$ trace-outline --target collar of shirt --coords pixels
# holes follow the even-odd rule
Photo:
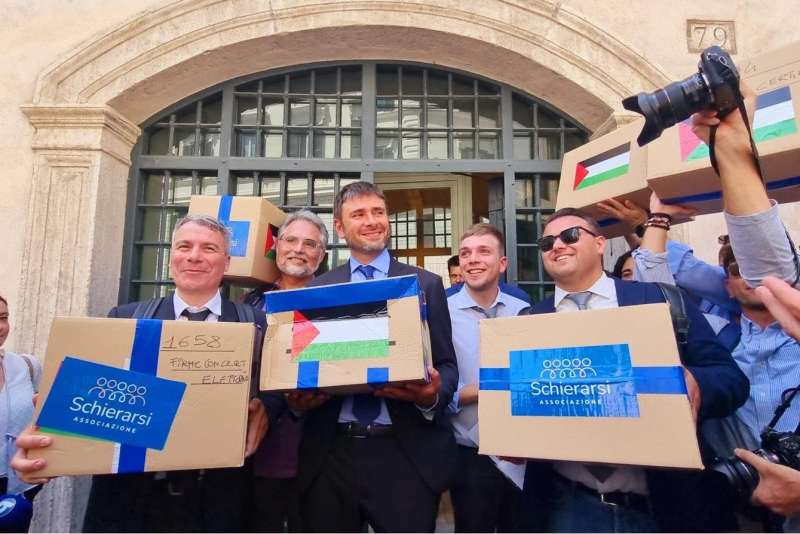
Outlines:
[[[771,322],[767,327],[762,329],[760,326],[751,320],[743,313],[740,317],[740,325],[742,333],[750,336],[765,333],[771,330],[784,331],[777,321]]]
[[[590,287],[584,290],[589,292],[609,300],[616,300],[616,288],[613,279],[609,277],[603,272],[598,280]],[[557,286],[556,285],[554,296],[554,307],[556,310],[566,296],[574,292],[568,292]]]
[[[469,309],[476,306],[481,307],[480,305],[476,303],[468,291],[465,283],[460,290],[450,298],[451,302],[459,309]],[[498,289],[498,293],[494,301],[488,309],[491,309],[501,304],[505,307],[509,304],[507,300],[510,297]]]
[[[193,307],[187,304],[179,295],[177,289],[173,295],[173,301],[175,317],[179,318],[185,309],[189,309],[191,311],[197,311],[204,308],[208,309],[218,317],[221,317],[222,311],[222,302],[220,294],[218,290],[211,299],[202,306],[198,307]]]
[[[368,264],[373,267],[382,274],[384,278],[389,276],[388,275],[391,259],[388,249],[384,249],[373,261]],[[358,261],[351,257],[349,260],[351,275],[351,280],[357,268],[361,265]]]

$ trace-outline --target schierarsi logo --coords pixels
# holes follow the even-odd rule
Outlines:
[[[611,385],[604,380],[598,378],[598,371],[594,368],[592,358],[579,356],[567,358],[548,358],[540,361],[540,370],[538,379],[533,380],[530,385],[531,395],[540,398],[542,403],[551,404],[596,404],[600,397],[611,393]],[[552,397],[558,397],[557,401]]]
[[[580,358],[546,359],[542,361],[542,370],[540,373],[540,378],[549,379],[585,378],[597,376],[597,372],[592,366],[592,360],[587,357]]]
[[[93,394],[100,399],[106,399],[124,404],[135,405],[140,402],[142,406],[146,405],[145,396],[147,392],[146,386],[142,386],[120,380],[110,379],[102,376],[97,378],[95,385],[88,391],[88,396]]]
[[[135,434],[137,429],[150,426],[152,420],[153,412],[138,411],[144,409],[147,403],[147,387],[128,381],[99,376],[87,390],[85,396],[80,394],[73,397],[69,407],[70,412],[74,412],[73,421],[80,424],[99,427]]]

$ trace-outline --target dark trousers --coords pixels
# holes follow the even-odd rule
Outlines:
[[[367,523],[377,532],[434,532],[440,495],[427,486],[413,465],[401,450],[394,436],[356,438],[338,434],[333,448],[318,476],[300,496],[300,506],[304,513],[303,527],[310,532],[365,532]]]
[[[458,446],[458,474],[450,493],[453,506],[456,532],[521,532],[524,528],[521,523],[522,492],[500,472],[490,457],[479,455],[477,449],[470,447]]]
[[[300,532],[304,531],[302,524],[295,482],[295,478],[271,478],[254,476],[252,490],[253,504],[250,511],[251,531],[256,532],[284,532],[284,527],[290,532]]]
[[[250,502],[250,470],[248,464],[241,468],[209,469],[202,472],[194,470],[167,472],[168,479],[154,480],[154,473],[111,475],[94,476],[84,523],[84,532],[241,532],[246,530],[247,524],[246,506]]]

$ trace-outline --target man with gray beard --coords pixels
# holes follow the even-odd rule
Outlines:
[[[285,523],[290,532],[302,531],[295,487],[299,443],[302,435],[302,422],[288,412],[275,423],[254,456],[253,501],[250,511],[250,526],[254,532],[283,532]],[[276,263],[281,275],[274,283],[262,285],[246,295],[245,302],[259,309],[265,309],[265,293],[269,291],[302,288],[310,282],[325,256],[328,239],[328,232],[322,220],[311,211],[301,210],[290,214],[278,232]]]

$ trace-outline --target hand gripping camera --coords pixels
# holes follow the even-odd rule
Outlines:
[[[623,99],[622,105],[625,109],[642,114],[645,118],[645,124],[637,140],[640,147],[659,137],[664,130],[700,111],[708,109],[716,110],[720,119],[737,108],[742,100],[739,89],[739,74],[729,54],[717,45],[704,50],[701,55],[697,73],[650,93],[643,93]]]
[[[773,418],[761,433],[761,446],[754,453],[773,463],[787,466],[800,471],[800,424],[794,432],[778,432],[773,429],[800,390],[800,386],[785,390],[782,394],[782,402],[775,411]],[[722,474],[735,491],[738,497],[744,500],[748,499],[759,483],[758,470],[734,456],[727,459],[719,459],[708,468]]]

